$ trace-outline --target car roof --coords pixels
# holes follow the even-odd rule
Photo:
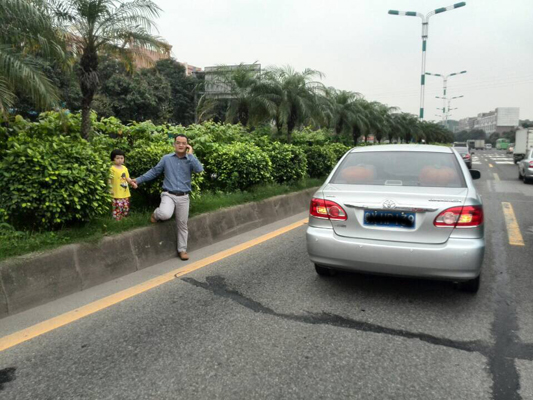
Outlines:
[[[391,144],[389,145],[376,145],[360,147],[356,147],[351,150],[351,153],[368,152],[387,152],[394,151],[403,152],[401,151],[410,152],[424,152],[447,153],[452,153],[451,147],[433,145],[419,144]]]

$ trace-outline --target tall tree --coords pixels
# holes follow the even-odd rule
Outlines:
[[[80,57],[78,74],[82,96],[81,106],[82,116],[82,133],[84,137],[88,136],[91,129],[90,110],[99,83],[98,66],[98,55],[101,51],[123,61],[131,68],[135,57],[147,61],[151,61],[145,51],[168,52],[170,46],[156,36],[152,35],[151,31],[156,27],[152,18],[158,17],[160,9],[152,0],[119,1],[115,0],[49,0],[55,16],[63,25],[70,35],[70,44],[76,54]]]
[[[319,121],[322,117],[318,115],[318,98],[324,94],[325,88],[321,82],[312,80],[316,77],[322,78],[323,74],[318,71],[307,69],[300,73],[289,67],[277,67],[269,70],[262,76],[269,88],[269,99],[277,104],[277,108],[275,118],[274,118],[279,131],[283,127],[286,127],[288,140],[291,141],[291,135],[293,130],[305,123],[310,123]]]
[[[16,100],[15,88],[21,93],[27,95],[38,108],[48,108],[58,104],[60,93],[43,71],[40,64],[36,61],[36,57],[41,57],[50,60],[57,60],[63,63],[66,59],[61,36],[42,6],[27,0],[1,0],[0,5],[0,112],[5,114],[12,107]]]
[[[154,68],[155,71],[166,78],[170,85],[171,95],[171,109],[169,118],[169,122],[176,124],[188,125],[195,122],[195,111],[197,99],[196,98],[199,82],[194,76],[186,76],[185,67],[173,59],[165,59],[157,62]]]
[[[337,135],[351,133],[353,124],[356,123],[358,108],[357,100],[361,98],[361,94],[348,91],[340,90],[340,91],[333,88],[329,88],[326,92],[326,97],[329,98],[331,106],[328,111],[329,111],[330,126],[331,126]]]

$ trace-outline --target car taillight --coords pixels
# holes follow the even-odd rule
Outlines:
[[[319,218],[334,220],[347,220],[347,215],[344,209],[338,204],[332,201],[323,199],[313,198],[310,205],[310,215]]]
[[[529,164],[529,168],[533,168],[533,161],[530,161]]]
[[[462,207],[453,207],[445,210],[438,215],[434,222],[435,227],[455,227],[459,228],[466,227],[476,227],[483,224],[483,210],[481,206],[464,206]]]
[[[464,158],[466,159],[470,159],[471,155],[470,157],[470,154],[465,154]]]

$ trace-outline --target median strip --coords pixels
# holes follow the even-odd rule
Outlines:
[[[503,211],[507,228],[508,236],[510,245],[519,246],[525,246],[520,230],[519,226],[516,219],[512,205],[508,202],[502,202]]]
[[[145,282],[101,299],[71,311],[45,321],[10,335],[0,338],[0,352],[36,337],[68,324],[140,294],[177,278],[226,258],[304,225],[308,219],[306,218],[299,221],[262,236],[213,255],[181,268],[177,269]]]

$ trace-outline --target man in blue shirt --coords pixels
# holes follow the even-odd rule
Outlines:
[[[154,212],[151,217],[151,223],[170,219],[173,213],[175,213],[177,232],[177,247],[179,259],[188,260],[187,247],[188,228],[187,227],[189,208],[189,194],[191,191],[191,177],[192,173],[199,173],[203,171],[203,166],[193,154],[193,149],[188,143],[188,139],[184,134],[180,134],[175,137],[174,146],[175,152],[165,155],[156,166],[141,176],[132,180],[138,185],[153,180],[164,172],[163,190],[161,196],[161,201],[160,205]]]

